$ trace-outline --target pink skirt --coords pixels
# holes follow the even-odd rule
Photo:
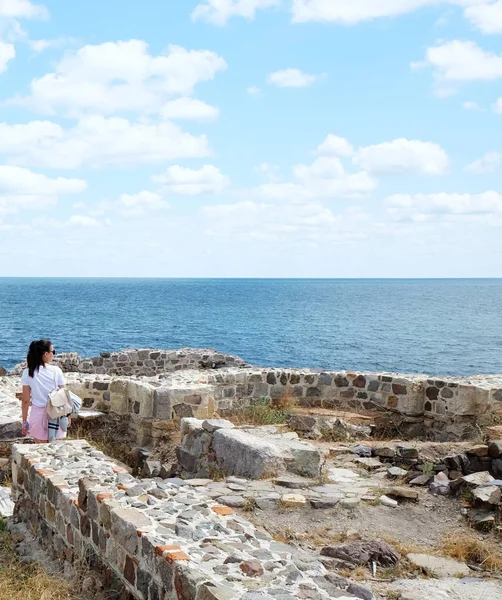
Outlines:
[[[48,416],[45,407],[41,407],[31,406],[28,419],[29,425],[28,435],[39,441],[48,441]],[[66,432],[60,428],[57,433],[56,439],[60,439],[66,437]]]

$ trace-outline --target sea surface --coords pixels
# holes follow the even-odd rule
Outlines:
[[[376,370],[443,375],[465,375],[502,372],[502,279],[425,280],[157,279],[67,279],[0,278],[0,365],[10,368],[22,360],[32,339],[50,338],[58,352],[76,351],[83,356],[95,356],[101,351],[148,347],[172,349],[184,346],[208,347],[239,356],[256,365],[361,370]]]

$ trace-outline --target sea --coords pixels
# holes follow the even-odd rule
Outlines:
[[[0,278],[0,365],[10,368],[24,359],[31,339],[50,338],[58,352],[75,351],[86,357],[127,348],[151,348],[174,349],[182,347],[212,348],[241,357],[249,363],[261,366],[297,367],[339,370],[386,371],[464,376],[487,373],[502,373],[502,279],[193,279],[15,278]]]

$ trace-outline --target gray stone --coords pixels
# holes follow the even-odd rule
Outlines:
[[[381,457],[388,458],[392,458],[396,456],[396,450],[394,447],[390,446],[374,446],[373,448],[373,452],[376,456]]]
[[[248,501],[244,497],[240,496],[222,496],[218,498],[218,502],[226,506],[234,508],[240,508],[246,505]]]
[[[428,475],[420,475],[410,481],[410,485],[422,486],[426,486],[431,480],[432,476]]]
[[[265,496],[258,496],[254,499],[256,505],[259,509],[264,510],[271,508],[277,505],[277,504],[280,499],[280,494],[276,493],[271,493]]]
[[[398,453],[401,457],[406,458],[415,459],[419,457],[418,449],[414,446],[405,444],[401,444],[396,447]]]
[[[311,506],[316,509],[325,509],[332,508],[338,504],[343,496],[327,496],[323,498],[311,498],[310,501]]]
[[[371,591],[371,590],[356,583],[350,583],[346,590],[350,594],[362,600],[375,600],[375,597]]]
[[[202,428],[211,433],[213,433],[220,429],[233,429],[235,426],[230,421],[223,419],[209,419],[202,422]]]
[[[374,470],[383,467],[382,463],[377,459],[370,457],[362,457],[355,459],[355,461],[354,462],[361,465],[365,468],[369,470]]]
[[[471,486],[481,486],[490,484],[494,479],[487,470],[481,472],[475,473],[462,477],[462,480],[466,483]]]
[[[403,477],[407,475],[407,471],[399,467],[390,467],[387,471],[387,476],[391,478],[396,478]]]
[[[352,448],[354,452],[355,453],[361,457],[371,457],[372,455],[372,448],[373,447],[362,444],[360,444]]]
[[[498,505],[501,503],[501,499],[502,493],[498,486],[482,486],[475,488],[472,492],[474,499],[480,502],[494,505]]]
[[[436,577],[449,577],[466,576],[470,574],[470,570],[466,564],[455,560],[440,557],[426,554],[417,554],[411,553],[406,556],[410,562],[416,566],[423,569],[427,573]]]

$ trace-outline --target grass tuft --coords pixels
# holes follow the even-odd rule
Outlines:
[[[483,570],[495,573],[502,573],[502,552],[499,544],[489,539],[482,539],[474,533],[456,533],[443,538],[440,548],[442,553],[452,558],[468,563],[473,563],[479,565]]]
[[[51,576],[44,572],[41,566],[35,564],[27,565],[20,562],[16,556],[3,520],[0,520],[0,596],[6,600],[69,600],[75,598],[75,592],[71,584],[61,577]]]

